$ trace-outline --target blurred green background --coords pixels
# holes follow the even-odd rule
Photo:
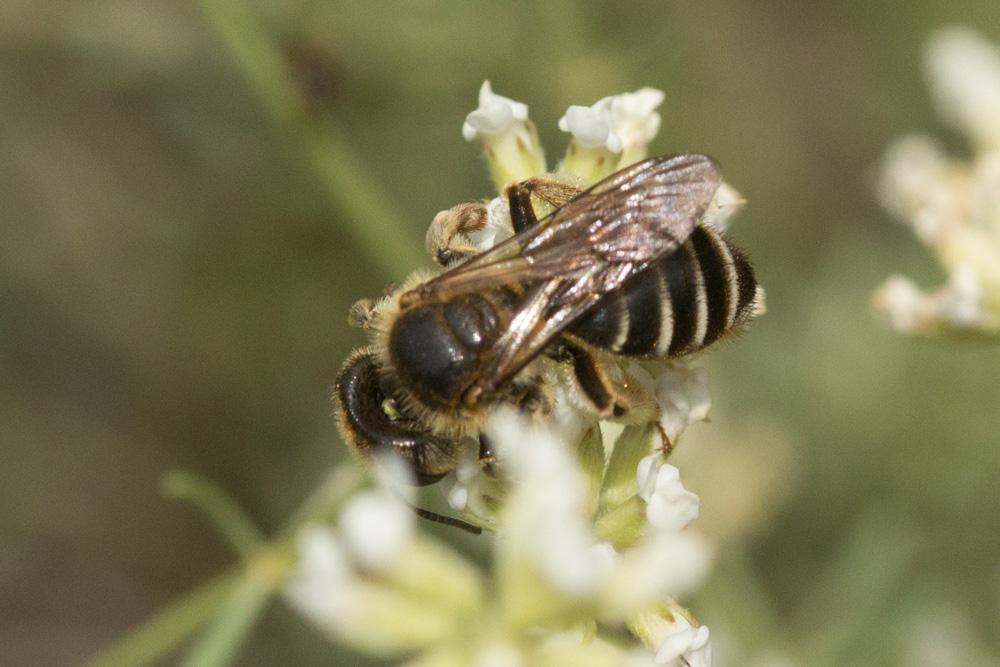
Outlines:
[[[415,269],[426,227],[436,211],[492,192],[475,146],[463,142],[459,129],[484,77],[502,94],[528,103],[553,163],[566,144],[555,124],[566,107],[650,84],[668,93],[654,153],[700,151],[720,159],[727,179],[750,199],[732,234],[749,252],[768,291],[769,311],[745,338],[710,357],[716,405],[712,423],[692,430],[679,463],[704,506],[700,530],[719,540],[718,568],[691,606],[711,628],[722,665],[988,665],[1000,662],[1000,380],[1000,350],[905,341],[882,328],[869,313],[869,293],[888,274],[902,271],[931,286],[942,278],[912,236],[876,207],[871,191],[874,166],[891,137],[925,129],[966,148],[936,120],[921,74],[921,47],[935,27],[963,23],[1000,40],[1000,3],[980,1],[789,2],[389,3],[292,0],[244,5],[278,47],[295,96],[262,98],[246,75],[267,60],[250,53],[240,66],[217,28],[227,20],[194,2],[7,0],[0,9],[0,462],[0,663],[75,665],[162,606],[232,564],[233,557],[197,511],[159,496],[158,481],[169,468],[190,468],[221,482],[267,530],[276,528],[343,455],[328,396],[342,359],[364,339],[344,323],[348,305]],[[305,623],[275,604],[252,637],[239,664],[361,664],[357,657],[337,653]],[[379,247],[367,231],[390,224],[398,247]]]

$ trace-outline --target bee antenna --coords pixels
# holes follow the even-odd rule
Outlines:
[[[461,520],[457,518],[439,514],[411,505],[411,509],[420,517],[426,520],[458,528],[472,534],[478,535],[482,533],[482,528]]]

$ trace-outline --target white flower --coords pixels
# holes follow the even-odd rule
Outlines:
[[[524,658],[516,647],[505,643],[492,643],[480,650],[473,660],[472,667],[522,667],[526,664]]]
[[[522,545],[538,570],[552,586],[570,596],[581,597],[594,593],[610,575],[614,560],[614,550],[608,545],[600,544],[592,532],[587,514],[588,490],[586,481],[569,452],[551,433],[539,428],[531,428],[513,412],[501,411],[491,422],[490,435],[510,472],[514,485],[513,491],[507,502],[505,523],[512,532],[511,539]]]
[[[644,87],[638,91],[603,98],[591,106],[570,106],[559,122],[560,129],[571,134],[572,138],[559,171],[578,177],[588,182],[594,182],[615,171],[646,157],[648,145],[658,131],[662,119],[656,110],[664,99],[663,91]]]
[[[486,206],[487,220],[483,229],[470,231],[466,234],[471,242],[481,251],[487,250],[497,244],[513,236],[513,226],[510,219],[509,203],[506,197],[495,197]]]
[[[647,502],[646,517],[652,527],[667,530],[681,530],[698,517],[700,501],[697,495],[685,489],[680,480],[679,470],[674,466],[663,462],[663,457],[659,452],[644,457],[640,462],[636,473],[639,486],[639,495]]]
[[[644,151],[646,144],[655,137],[661,122],[661,117],[655,110],[664,100],[664,92],[651,88],[643,88],[638,91],[603,98],[590,107],[571,105],[559,122],[560,129],[573,135],[574,140],[583,148],[595,148],[602,147],[613,153],[620,153],[625,150]]]
[[[413,534],[414,514],[403,501],[386,488],[361,493],[353,497],[345,506],[340,517],[340,527],[349,550],[359,563],[368,568],[381,569],[389,565]]]
[[[584,148],[591,148],[604,147],[614,153],[620,153],[623,147],[621,137],[612,131],[612,120],[610,116],[610,101],[613,99],[607,96],[591,107],[587,107],[575,105],[568,108],[565,114],[559,121],[558,125],[561,130],[572,134],[575,141]]]
[[[479,93],[479,107],[468,114],[462,129],[463,136],[467,141],[479,140],[483,145],[489,167],[497,187],[500,192],[507,183],[521,181],[546,171],[544,155],[533,124],[528,120],[528,107],[524,104],[494,93],[489,81],[484,81]]]
[[[692,367],[681,361],[641,365],[636,362],[629,362],[628,373],[654,395],[660,410],[660,426],[673,444],[690,424],[707,419],[711,406],[711,397],[708,387],[707,373],[703,367]]]
[[[883,161],[882,171],[878,186],[878,194],[883,205],[903,221],[912,225],[918,236],[925,244],[932,245],[942,238],[945,232],[959,217],[951,183],[953,169],[937,144],[932,139],[921,136],[909,136],[898,140],[890,146]]]
[[[705,540],[695,533],[659,530],[655,530],[619,556],[604,593],[604,609],[610,614],[626,614],[629,610],[661,600],[666,596],[683,596],[691,593],[700,585],[709,572],[713,557],[712,550]]]
[[[300,531],[296,540],[298,559],[296,569],[286,584],[285,591],[292,603],[310,619],[322,626],[332,625],[344,610],[347,602],[341,593],[349,586],[352,576],[348,559],[343,546],[329,527],[311,524]]]
[[[972,162],[949,159],[935,141],[921,136],[900,139],[887,151],[877,192],[884,206],[913,229],[919,239],[933,251],[949,278],[946,285],[926,294],[907,279],[894,275],[874,294],[873,303],[896,331],[919,335],[979,335],[994,336],[1000,334],[1000,130],[1000,51],[971,30],[949,29],[935,36],[927,51],[928,74],[943,116],[970,136],[977,152]]]
[[[497,135],[510,129],[518,123],[524,123],[528,118],[528,107],[524,104],[503,96],[498,95],[493,92],[489,81],[484,81],[479,92],[479,107],[468,114],[462,128],[463,137],[469,142],[485,136],[492,136]]]
[[[978,275],[970,265],[960,265],[952,272],[946,285],[931,293],[923,292],[907,278],[897,275],[890,278],[873,296],[873,304],[886,317],[892,329],[907,334],[928,335],[951,329],[958,330],[972,329],[995,330],[1000,326],[996,316],[987,312],[984,306],[984,291]]]
[[[692,626],[683,616],[678,614],[675,618],[675,629],[664,637],[656,654],[656,664],[672,667],[710,667],[712,660],[712,655],[709,629],[705,626]]]
[[[1000,148],[1000,50],[975,31],[962,28],[951,28],[939,32],[932,39],[927,50],[927,73],[942,117],[967,134],[978,144],[985,147]]]

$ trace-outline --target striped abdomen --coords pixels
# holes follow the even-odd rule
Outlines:
[[[751,267],[741,252],[727,242],[717,231],[706,225],[698,225],[688,240],[676,251],[663,257],[624,283],[622,287],[602,298],[588,315],[571,328],[571,333],[595,346],[620,355],[638,357],[672,357],[690,354],[710,345],[730,330],[746,321],[750,316],[756,291],[756,283]]]

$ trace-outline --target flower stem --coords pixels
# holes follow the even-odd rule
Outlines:
[[[263,537],[254,524],[232,497],[214,483],[196,474],[182,471],[171,471],[164,478],[162,482],[163,493],[170,498],[189,501],[201,509],[239,555],[245,557],[256,551],[263,541]]]
[[[236,574],[230,572],[214,579],[187,594],[111,646],[104,649],[86,663],[87,667],[140,667],[158,660],[186,639],[199,627],[209,620],[233,588]]]
[[[263,612],[267,603],[274,593],[274,584],[268,578],[253,576],[252,570],[236,586],[232,587],[229,594],[219,607],[215,622],[209,625],[205,632],[182,662],[185,667],[219,667],[230,664],[236,657],[246,638]]]
[[[350,148],[344,131],[331,116],[311,113],[307,102],[294,84],[287,59],[276,40],[269,35],[248,4],[237,0],[202,0],[202,7],[209,20],[229,50],[234,61],[270,116],[318,177],[318,183],[333,206],[342,214],[343,226],[360,248],[389,276],[400,278],[413,267],[423,263],[424,257],[406,233],[401,216],[393,209],[384,193],[363,174],[359,161]]]

